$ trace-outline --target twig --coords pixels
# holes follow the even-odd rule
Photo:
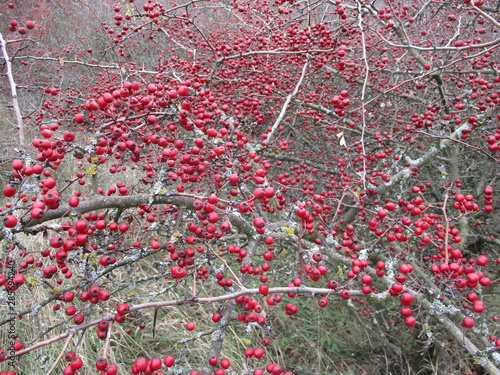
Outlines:
[[[377,31],[378,36],[386,43],[393,47],[400,48],[408,49],[412,49],[420,51],[457,51],[472,50],[480,48],[491,47],[491,46],[495,47],[500,43],[500,39],[496,39],[492,41],[480,44],[456,47],[455,46],[433,47],[419,47],[412,44],[400,44],[394,43],[390,41],[384,37]]]
[[[113,321],[110,321],[107,332],[106,339],[103,350],[103,358],[106,358],[109,347],[111,335],[111,330]]]
[[[473,4],[473,8],[478,12],[481,13],[484,17],[488,19],[498,27],[500,27],[500,23],[491,16],[478,7],[474,5]]]
[[[291,55],[311,53],[325,53],[334,51],[336,49],[331,49],[327,50],[303,50],[297,51],[275,50],[257,51],[253,51],[245,53],[223,57],[215,61],[218,63],[220,63],[227,60],[241,58],[249,56],[258,55]]]
[[[218,322],[215,330],[216,334],[212,336],[211,347],[210,345],[209,356],[215,356],[219,357],[221,352],[223,343],[225,338],[225,331],[230,322],[232,316],[236,305],[236,301],[231,299],[226,305],[222,314],[220,321]],[[213,373],[213,368],[207,362],[201,371],[201,375],[208,375]]]
[[[302,84],[308,65],[308,60],[306,57],[306,61],[303,66],[301,75],[292,93],[288,95],[283,105],[280,113],[278,117],[272,127],[271,131],[267,135],[266,142],[269,143],[279,125],[283,119],[285,115],[289,105],[293,97],[297,95],[299,89]]]
[[[211,246],[207,244],[208,247],[212,252],[225,266],[234,278],[237,283],[241,288],[245,289],[244,285],[243,284],[232,270],[224,259],[219,256]]]
[[[57,358],[50,369],[49,370],[46,374],[46,375],[50,375],[53,372],[57,365],[60,360],[64,354],[73,336],[73,335],[74,334],[70,333],[66,340],[66,341]]]
[[[61,58],[37,56],[29,55],[24,56],[19,56],[15,58],[18,59],[28,60],[26,59],[45,61],[53,61],[58,63],[62,65],[66,64],[81,65],[87,67],[93,68],[108,69],[119,70],[124,68],[124,66],[117,65],[104,65],[82,61],[76,60],[65,60]],[[155,71],[137,70],[130,70],[131,72],[138,73],[157,74],[160,72]]]
[[[445,250],[444,248],[445,254],[445,262],[447,265],[449,261],[448,244],[449,226],[449,222],[448,220],[446,207],[448,199],[448,193],[446,193],[445,196],[443,204],[443,214],[445,221]]]
[[[12,70],[12,65],[6,47],[6,42],[3,37],[2,33],[0,33],[0,39],[1,47],[6,67],[6,73],[8,77],[11,90],[11,94],[14,112],[17,121],[17,125],[19,133],[19,141],[21,146],[23,146],[25,141],[24,138],[24,126],[19,106],[18,99],[16,84],[13,77]]]
[[[363,179],[362,177],[364,191],[367,191],[366,184],[366,172],[367,168],[366,161],[366,152],[365,147],[364,140],[366,125],[366,112],[365,105],[366,87],[367,87],[370,69],[368,62],[367,54],[365,33],[363,25],[363,18],[362,5],[360,1],[358,0],[358,23],[361,34],[363,60],[365,68],[365,73],[363,81],[361,96],[361,105],[362,127],[362,131],[360,141],[362,147],[363,163],[363,172],[362,170]]]
[[[337,205],[333,220],[331,221],[334,223],[335,223],[338,217],[338,214],[344,198],[345,198],[346,194],[344,191],[341,197],[338,202],[338,205]]]
[[[183,305],[193,303],[202,304],[206,304],[227,301],[237,298],[238,296],[251,295],[255,295],[259,293],[259,288],[253,288],[249,289],[245,288],[236,292],[212,297],[198,298],[183,298],[174,300],[151,302],[135,305],[130,307],[130,312],[142,310],[148,308],[157,308]],[[102,319],[111,320],[113,315],[105,317],[84,323],[78,326],[73,327],[69,330],[59,335],[44,341],[38,342],[32,346],[18,351],[12,356],[7,356],[6,359],[14,357],[19,357],[40,347],[48,345],[73,335],[78,331],[85,330],[99,323]],[[301,286],[299,287],[274,287],[269,289],[269,294],[298,293],[316,295],[326,295],[331,294],[332,289],[328,288],[322,288]],[[362,292],[358,290],[350,290],[351,296],[365,296]]]
[[[419,133],[432,137],[432,138],[447,139],[451,141],[459,143],[465,146],[473,149],[482,153],[495,162],[497,162],[497,159],[491,155],[481,148],[476,146],[474,146],[460,140],[444,136],[435,135],[422,131],[416,131],[416,133]]]

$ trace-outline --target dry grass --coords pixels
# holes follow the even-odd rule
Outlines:
[[[371,306],[378,314],[367,314],[362,304],[350,305],[344,301],[332,303],[326,308],[320,308],[314,298],[285,298],[279,306],[266,309],[269,325],[265,328],[246,325],[235,320],[229,325],[221,356],[229,359],[236,374],[245,374],[256,368],[264,368],[267,363],[278,363],[295,374],[395,374],[416,375],[453,374],[461,371],[470,372],[474,370],[472,361],[444,335],[435,329],[432,342],[427,342],[424,328],[420,325],[408,330],[390,306]],[[124,324],[113,323],[107,358],[109,363],[117,363],[123,370],[119,373],[127,373],[136,358],[143,356],[148,358],[172,355],[180,360],[184,368],[201,368],[207,359],[214,326],[211,317],[218,305],[187,304],[158,310],[155,322],[153,309],[131,313]],[[97,281],[100,286],[114,292],[108,302],[95,305],[85,305],[75,298],[74,304],[85,313],[86,320],[98,319],[113,312],[116,305],[122,302],[134,304],[152,300],[156,301],[182,298],[192,293],[192,278],[183,288],[170,288],[174,282],[163,278],[130,284],[130,280],[144,279],[159,271],[158,266],[151,257],[131,268],[121,267]],[[65,317],[64,308],[71,303],[61,302],[61,310],[53,312],[52,303],[44,307],[35,315],[29,314],[16,322],[16,330],[24,342],[28,345],[56,336],[72,323],[71,318]],[[75,350],[85,363],[79,374],[95,374],[94,363],[103,353],[105,342],[98,339],[93,328],[74,336],[65,351]],[[33,351],[19,359],[20,374],[45,374],[57,358],[64,344],[63,340]],[[16,305],[21,309],[48,297],[51,287],[38,279],[38,284],[31,286],[25,285],[16,294]],[[271,339],[271,345],[266,348],[266,355],[260,360],[247,360],[243,354],[246,347],[258,347],[263,336]],[[210,277],[206,282],[196,281],[196,295],[207,296],[223,293]],[[22,239],[29,252],[38,252],[47,241],[40,235]],[[292,300],[299,308],[299,312],[291,317],[284,314],[282,306]],[[184,326],[190,321],[196,322],[196,329],[190,333]],[[72,285],[78,281],[78,277],[64,282],[62,286]],[[55,373],[61,373],[66,363],[60,361]],[[6,316],[6,306],[1,305],[0,316]],[[145,329],[138,328],[141,322],[145,323]],[[133,331],[129,335],[125,332],[128,327]],[[1,341],[6,342],[6,336],[2,334]],[[50,280],[50,286],[55,287],[54,280]]]

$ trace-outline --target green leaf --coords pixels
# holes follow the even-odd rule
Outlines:
[[[250,346],[252,342],[251,341],[250,339],[244,337],[240,337],[241,342],[245,345],[248,346]]]

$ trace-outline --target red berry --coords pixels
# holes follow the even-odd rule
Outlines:
[[[486,256],[482,255],[481,255],[476,259],[476,263],[481,266],[484,266],[488,264],[489,260]]]
[[[114,364],[110,365],[108,365],[106,369],[106,375],[117,375],[118,371],[118,367]]]
[[[177,93],[182,96],[187,96],[189,94],[189,90],[188,87],[184,86],[180,86],[177,90]]]
[[[373,280],[371,276],[369,275],[363,275],[361,279],[362,283],[367,285],[372,283]]]
[[[83,362],[81,358],[80,357],[76,357],[72,359],[70,363],[71,368],[76,371],[77,370],[78,370],[83,366]]]
[[[229,368],[230,364],[230,361],[227,359],[225,358],[220,361],[220,366],[224,369],[225,369]]]
[[[346,300],[350,298],[351,296],[351,294],[349,290],[343,290],[340,292],[341,298]]]
[[[327,306],[329,302],[328,303],[328,299],[324,298],[320,298],[318,301],[318,305],[321,307],[325,307]]]
[[[405,318],[405,325],[409,327],[413,327],[416,323],[416,319],[413,316],[409,316]]]
[[[128,304],[124,303],[118,305],[116,309],[118,314],[120,315],[124,315],[130,312],[130,308]]]
[[[66,308],[66,314],[69,316],[71,316],[75,314],[76,312],[76,307],[72,305],[67,307]]]
[[[12,228],[16,226],[18,222],[18,220],[16,216],[12,215],[8,215],[4,217],[4,226],[8,228]]]
[[[97,370],[103,371],[105,370],[107,366],[107,362],[106,358],[101,358],[96,361],[95,366]]]
[[[24,165],[22,161],[18,159],[16,159],[12,161],[12,168],[15,170],[19,170],[23,169]]]
[[[377,213],[378,217],[383,218],[386,216],[387,216],[387,212],[383,209],[380,209]]]
[[[14,186],[10,184],[6,184],[3,189],[3,192],[4,196],[8,197],[12,197],[16,194],[16,190]]]
[[[172,367],[175,363],[175,358],[169,355],[167,355],[164,359],[164,361],[163,361],[166,367]]]
[[[474,321],[472,318],[468,317],[464,317],[462,322],[462,326],[466,328],[470,328],[474,327],[475,322]]]
[[[269,287],[267,285],[263,284],[262,283],[259,287],[259,293],[263,295],[267,295],[269,292]]]
[[[255,357],[256,358],[258,359],[262,357],[265,353],[263,349],[264,348],[258,347],[256,348],[255,348],[253,353]]]
[[[402,305],[405,306],[409,306],[413,302],[414,298],[410,293],[405,293],[401,295],[400,300]]]
[[[218,360],[217,356],[211,356],[208,361],[211,366],[216,366],[218,362]]]

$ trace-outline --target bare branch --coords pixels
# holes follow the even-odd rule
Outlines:
[[[6,42],[3,37],[2,33],[0,33],[0,42],[3,55],[6,66],[6,73],[9,80],[10,87],[11,91],[11,95],[13,106],[14,111],[17,122],[17,126],[19,135],[19,141],[21,146],[24,146],[25,140],[25,133],[23,121],[19,106],[17,90],[16,84],[14,80],[12,69],[12,62],[8,54],[6,46]]]

